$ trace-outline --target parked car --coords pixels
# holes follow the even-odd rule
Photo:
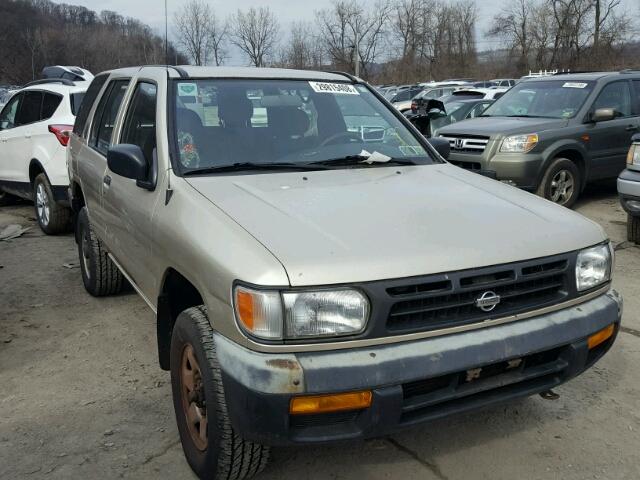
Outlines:
[[[568,74],[536,78],[518,83],[486,110],[481,117],[441,128],[439,135],[449,140],[452,148],[450,162],[536,193],[560,205],[571,207],[586,184],[593,180],[616,177],[624,169],[627,150],[632,135],[640,130],[640,72]]]
[[[47,235],[68,231],[71,226],[71,212],[68,202],[67,190],[69,183],[66,161],[66,151],[70,133],[87,87],[86,82],[74,82],[70,80],[53,78],[33,82],[12,95],[0,114],[0,206],[12,203],[18,197],[33,201],[39,226]]]
[[[497,82],[493,81],[476,81],[478,82],[474,82],[469,86],[476,88],[489,88],[498,86]]]
[[[495,84],[497,87],[508,88],[512,87],[513,86],[517,83],[517,79],[494,79],[490,81]]]
[[[441,100],[430,100],[423,110],[414,115],[409,115],[408,117],[421,133],[427,137],[438,136],[438,130],[444,126],[481,115],[493,101],[480,98],[455,100],[455,97],[449,96],[448,99],[454,98],[453,101],[446,103]]]
[[[640,244],[640,134],[637,134],[632,137],[633,142],[627,156],[627,167],[620,175],[617,182],[621,205],[628,214],[627,227],[627,237],[629,241]]]
[[[506,88],[472,88],[462,87],[452,92],[447,96],[441,98],[445,101],[456,101],[464,99],[479,99],[496,100],[505,94],[509,90]]]
[[[152,66],[117,70],[98,75],[90,87],[71,136],[69,154],[72,203],[78,215],[77,234],[82,280],[88,292],[97,296],[118,293],[127,279],[156,314],[160,366],[170,371],[178,430],[187,461],[200,478],[248,478],[265,466],[269,445],[312,445],[384,435],[443,416],[546,391],[588,369],[611,347],[619,327],[622,301],[611,287],[612,248],[602,228],[581,216],[518,190],[451,165],[391,106],[379,100],[370,86],[344,74],[274,69]],[[254,125],[250,92],[260,92],[260,105],[267,110],[268,125]],[[217,106],[182,100],[206,89],[216,91]],[[344,101],[361,104],[364,118],[345,118]],[[383,125],[378,135],[367,134],[372,111]],[[446,155],[449,143],[434,138],[433,143]]]
[[[413,113],[417,113],[419,109],[424,107],[427,102],[432,99],[438,99],[438,98],[450,95],[460,87],[458,86],[447,86],[445,87],[437,87],[424,90],[415,96],[412,100],[410,107]]]
[[[402,90],[394,95],[389,101],[401,112],[404,112],[411,109],[411,105],[413,98],[422,92],[425,88],[418,86],[412,86],[412,87]]]

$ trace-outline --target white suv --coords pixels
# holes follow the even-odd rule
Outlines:
[[[0,113],[0,206],[10,204],[15,196],[34,201],[37,219],[42,230],[49,235],[69,231],[71,224],[71,212],[68,201],[67,190],[69,182],[66,161],[66,148],[73,125],[89,81],[75,81],[63,78],[55,79],[50,78],[33,82],[17,92],[10,98]]]

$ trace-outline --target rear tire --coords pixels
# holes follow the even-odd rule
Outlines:
[[[78,216],[76,237],[78,241],[78,249],[80,266],[84,286],[88,293],[96,297],[112,295],[122,291],[127,282],[118,268],[109,257],[100,240],[93,231],[90,224],[86,207],[83,207]]]
[[[267,464],[269,451],[268,447],[244,440],[233,430],[228,414],[220,367],[217,359],[212,329],[208,320],[206,310],[203,306],[190,308],[180,313],[173,329],[170,354],[173,400],[176,419],[184,453],[189,465],[200,479],[215,479],[236,480],[249,479],[261,471]]]
[[[71,231],[72,223],[72,213],[70,209],[56,203],[50,183],[45,174],[41,173],[35,178],[33,186],[33,195],[36,218],[41,229],[46,235],[54,235]]]
[[[540,196],[545,198],[557,204],[570,208],[573,206],[579,195],[582,183],[581,174],[579,169],[575,163],[568,159],[564,158],[555,158],[548,167],[536,192]]]
[[[637,244],[640,244],[640,217],[628,215],[627,226],[627,237],[628,241],[631,241]]]

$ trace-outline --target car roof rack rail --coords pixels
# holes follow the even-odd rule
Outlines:
[[[627,69],[619,70],[621,71],[619,73],[623,74],[627,74],[640,73],[640,69],[634,68],[628,68]]]
[[[180,78],[189,78],[189,76],[187,72],[182,67],[178,66],[170,65],[149,64],[147,65],[141,65],[140,69],[148,67],[159,67],[169,69],[173,69],[179,74]]]
[[[362,81],[353,75],[346,72],[340,71],[330,71],[327,73],[337,74],[335,75],[340,75],[344,76],[350,80],[354,83],[357,83]]]
[[[22,88],[37,85],[56,83],[62,84],[66,86],[75,86],[74,82],[68,79],[58,78],[45,78],[47,79],[36,80],[28,83]]]

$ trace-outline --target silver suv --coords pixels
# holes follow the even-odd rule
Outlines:
[[[575,213],[525,192],[449,165],[409,122],[366,83],[345,74],[263,69],[186,67],[142,67],[99,74],[90,87],[70,140],[69,157],[71,203],[77,214],[77,238],[84,287],[94,296],[117,294],[128,281],[156,314],[160,368],[171,370],[174,406],[183,450],[191,467],[202,478],[249,478],[265,465],[269,445],[311,444],[384,435],[431,419],[549,390],[592,366],[612,345],[620,324],[622,302],[611,286],[612,250],[602,228]]]

